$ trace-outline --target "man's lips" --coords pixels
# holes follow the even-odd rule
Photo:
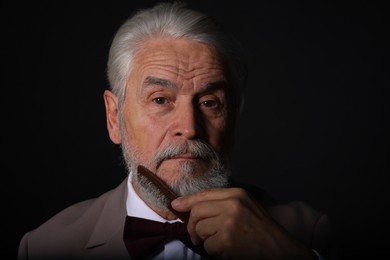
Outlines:
[[[179,155],[173,156],[167,159],[200,159],[199,157],[189,154],[181,154]]]
[[[189,160],[187,161],[196,160],[203,160],[203,158],[196,156],[192,154],[181,154],[179,155],[171,156],[168,158],[163,159],[165,160],[160,161],[156,167],[156,169],[158,169],[162,163],[166,162],[164,161],[177,160]]]

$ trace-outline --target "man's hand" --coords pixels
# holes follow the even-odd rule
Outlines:
[[[204,248],[211,255],[225,259],[316,259],[314,252],[292,237],[284,228],[274,221],[270,215],[260,205],[250,198],[246,191],[240,188],[225,188],[223,189],[209,189],[190,196],[181,197],[173,201],[171,205],[176,211],[191,211],[187,228],[193,243],[198,244],[204,242]]]

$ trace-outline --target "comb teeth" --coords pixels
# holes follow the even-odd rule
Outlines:
[[[140,174],[153,184],[166,198],[168,201],[168,206],[169,210],[173,213],[185,223],[188,223],[189,216],[189,212],[179,212],[173,209],[171,205],[171,202],[178,197],[176,193],[162,180],[155,174],[145,167],[141,165],[140,164],[137,168],[139,174]]]

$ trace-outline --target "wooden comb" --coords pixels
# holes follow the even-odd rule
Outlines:
[[[179,212],[173,209],[171,205],[171,203],[174,199],[178,198],[178,195],[161,179],[155,174],[145,167],[141,165],[140,164],[137,168],[139,174],[144,177],[151,183],[165,196],[168,201],[168,205],[169,210],[185,223],[188,223],[189,216],[189,212]]]

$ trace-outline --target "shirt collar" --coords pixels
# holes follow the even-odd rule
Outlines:
[[[177,220],[169,221],[159,215],[146,204],[138,195],[135,191],[132,184],[132,173],[130,173],[129,176],[127,184],[128,188],[128,195],[126,199],[126,205],[127,215],[130,216],[138,217],[146,219],[148,219],[160,222],[175,222],[180,220]]]

